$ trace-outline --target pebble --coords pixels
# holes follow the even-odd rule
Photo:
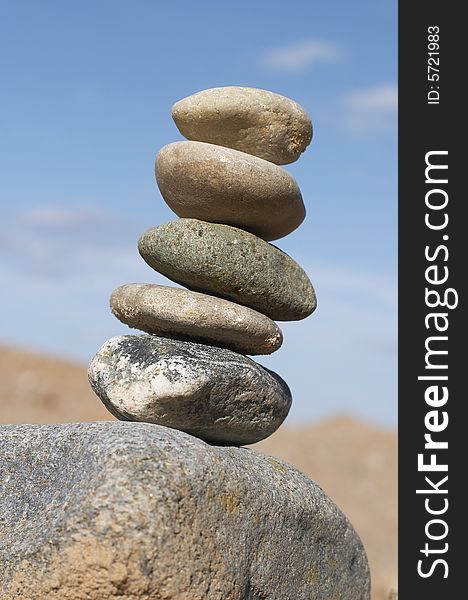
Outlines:
[[[89,365],[88,374],[92,388],[112,414],[121,420],[149,422],[184,431],[208,442],[235,445],[252,444],[271,435],[286,418],[292,401],[289,387],[278,375],[264,368],[249,358],[226,349],[190,342],[164,338],[153,335],[128,335],[112,338],[103,345]]]
[[[280,347],[283,339],[281,331],[275,323],[263,314],[248,308],[223,299],[178,288],[151,284],[127,284],[116,289],[111,296],[110,303],[113,314],[121,321],[131,327],[164,337],[194,341],[225,347],[243,354],[270,354]]]
[[[148,230],[139,239],[139,251],[143,258],[152,268],[174,281],[192,290],[215,295],[252,308],[276,321],[302,320],[316,309],[316,297],[311,283],[303,269],[289,256],[274,246],[245,231],[225,225],[215,224],[193,219],[179,219]]]
[[[260,89],[233,86],[204,90],[181,100],[173,106],[172,116],[181,134],[189,140],[201,141],[236,149],[259,157],[277,164],[287,164],[296,161],[312,140],[312,123],[307,113],[297,102],[276,93]]]
[[[286,236],[297,228],[303,221],[306,213],[300,190],[294,178],[284,169],[272,163],[237,150],[200,142],[185,141],[172,143],[162,148],[156,159],[156,178],[161,193],[168,206],[180,217],[192,218],[230,225],[249,231],[266,240],[273,240]]]

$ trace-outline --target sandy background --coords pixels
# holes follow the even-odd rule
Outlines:
[[[321,423],[299,426],[285,426],[267,440],[256,445],[255,448],[286,460],[310,476],[325,490],[348,516],[363,540],[370,560],[373,582],[373,600],[386,600],[397,582],[397,437],[394,431],[381,429],[346,417],[338,417]],[[16,349],[0,346],[0,423],[41,423],[87,421],[112,418],[89,388],[85,366]]]

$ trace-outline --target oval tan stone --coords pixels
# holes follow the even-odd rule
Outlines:
[[[286,97],[266,90],[236,86],[209,89],[196,93],[177,102],[172,108],[172,116],[181,134],[189,140],[206,142],[236,149],[278,164],[287,164],[296,161],[312,140],[312,123],[306,111],[296,102]]]
[[[299,188],[293,177],[284,169],[264,160],[239,151],[207,143],[186,141],[172,143],[162,148],[156,159],[156,179],[162,195],[168,205],[179,217],[190,218],[229,225],[248,231],[266,240],[273,240],[283,237],[295,230],[305,218],[305,209]]]
[[[245,354],[255,355],[260,354],[270,354],[280,347],[283,339],[282,334],[276,323],[264,315],[248,308],[223,299],[178,288],[149,284],[127,284],[116,289],[111,296],[110,303],[113,314],[121,321],[131,327],[164,337],[206,343],[223,347]]]

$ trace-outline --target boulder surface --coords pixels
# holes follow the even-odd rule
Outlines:
[[[181,432],[145,423],[101,422],[60,425],[0,426],[0,597],[4,600],[284,600],[369,600],[369,571],[363,546],[348,520],[316,484],[284,462],[247,449],[214,447]]]

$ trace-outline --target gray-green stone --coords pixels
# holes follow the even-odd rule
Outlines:
[[[257,310],[274,320],[300,320],[311,314],[316,309],[316,297],[311,283],[304,271],[292,258],[274,246],[249,233],[233,227],[190,219],[179,219],[148,230],[139,239],[139,251],[146,262],[156,271],[192,290],[222,297]]]

